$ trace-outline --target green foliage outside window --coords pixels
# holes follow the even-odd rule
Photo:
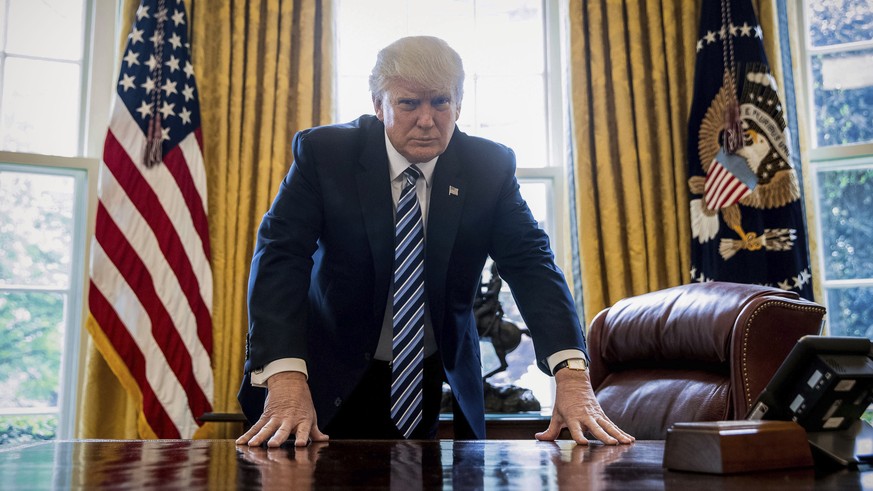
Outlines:
[[[813,46],[821,46],[869,40],[873,31],[873,11],[868,0],[811,0],[809,4],[810,14],[810,40]]]
[[[822,244],[825,276],[828,280],[847,280],[868,278],[873,270],[873,221],[870,216],[873,209],[873,169],[830,170],[819,172],[819,205],[821,225],[824,231]],[[867,287],[831,288],[828,293],[828,315],[831,334],[857,336],[873,338],[873,288]]]
[[[13,412],[57,410],[59,403],[61,356],[63,347],[65,303],[67,296],[63,291],[69,286],[70,259],[72,228],[72,181],[71,177],[2,170],[0,174],[0,244],[0,305],[0,408]],[[57,428],[57,414],[0,417],[0,444],[54,438]]]
[[[57,429],[57,417],[54,415],[31,415],[25,416],[0,417],[0,445],[12,445],[44,440],[51,440],[56,437]]]
[[[60,295],[47,293],[8,293],[0,295],[0,362],[0,407],[57,406],[62,338],[61,328],[63,311],[63,300]]]
[[[823,245],[826,257],[824,262],[826,277],[831,280],[867,278],[873,270],[873,235],[873,223],[870,219],[870,214],[873,209],[873,169],[861,169],[859,170],[840,170],[819,172],[820,205],[822,225],[828,232]]]
[[[873,91],[869,68],[873,55],[873,50],[866,48],[857,50],[815,55],[811,57],[812,80],[815,112],[815,129],[818,146],[833,146],[873,141]],[[809,5],[809,36],[813,49],[863,42],[873,39],[873,4],[868,0],[810,0]]]

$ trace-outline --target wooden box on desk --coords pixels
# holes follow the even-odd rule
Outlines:
[[[795,422],[779,421],[717,421],[703,422],[676,423],[668,430],[665,446],[663,466],[668,469],[719,474],[724,474],[775,469],[812,466],[813,462],[805,430]]]

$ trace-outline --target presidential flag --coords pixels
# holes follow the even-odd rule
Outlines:
[[[692,224],[691,281],[726,281],[765,285],[798,292],[803,297],[812,299],[811,274],[798,177],[790,153],[790,139],[785,120],[785,108],[779,99],[775,80],[770,71],[762,43],[764,34],[749,0],[702,0],[700,27],[696,47],[697,54],[693,100],[689,122],[688,146],[690,203]]]
[[[186,11],[181,0],[142,0],[123,57],[99,175],[99,198],[91,257],[88,328],[104,358],[140,407],[139,430],[142,437],[161,438],[191,438],[199,426],[198,417],[211,410],[213,397],[212,348],[212,278],[207,217],[207,198],[197,89],[189,54]]]

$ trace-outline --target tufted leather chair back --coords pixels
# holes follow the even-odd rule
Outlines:
[[[667,429],[675,422],[741,419],[801,336],[820,334],[825,307],[801,298],[795,293],[762,286],[719,282],[684,285],[624,299],[599,313],[592,321],[588,335],[591,383],[606,414],[620,427],[640,440],[665,438]]]

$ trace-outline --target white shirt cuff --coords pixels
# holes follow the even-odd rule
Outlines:
[[[549,366],[550,373],[554,374],[554,369],[556,365],[564,361],[572,359],[583,359],[587,362],[588,361],[585,355],[581,350],[573,349],[565,349],[557,352],[549,356],[546,361]]]
[[[262,368],[251,371],[251,385],[257,387],[266,387],[266,383],[268,378],[273,375],[280,372],[294,371],[301,372],[308,378],[308,373],[305,360],[298,358],[285,358],[275,360],[267,364]]]

